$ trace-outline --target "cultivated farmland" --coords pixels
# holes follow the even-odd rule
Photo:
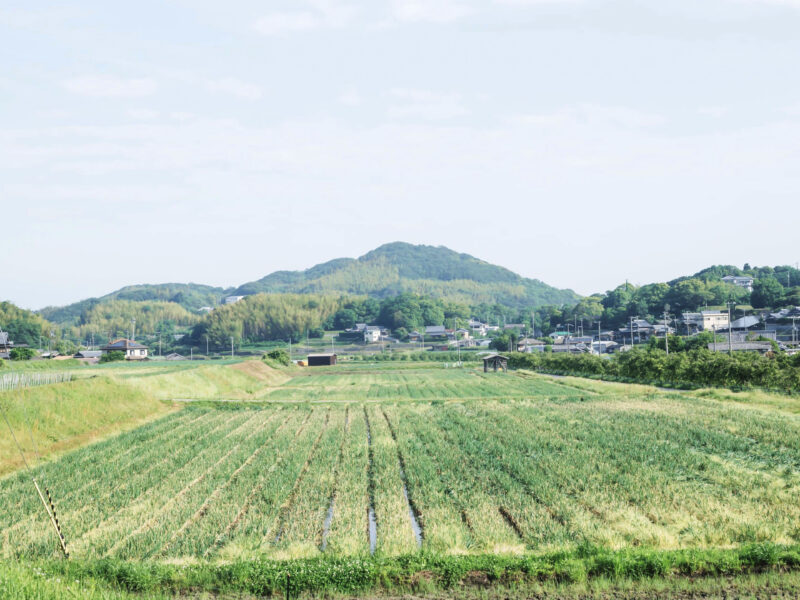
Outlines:
[[[485,374],[472,369],[365,367],[297,371],[292,378],[271,379],[259,393],[263,403],[194,403],[143,426],[36,467],[38,478],[52,490],[73,558],[211,562],[265,558],[388,556],[415,554],[520,554],[574,549],[588,544],[608,549],[641,548],[659,549],[736,547],[757,541],[791,545],[800,541],[800,419],[794,401],[746,402],[700,393],[687,394],[518,373]],[[56,540],[25,472],[0,479],[0,553],[3,557],[44,558],[57,556]]]

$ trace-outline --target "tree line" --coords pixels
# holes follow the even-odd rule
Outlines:
[[[784,353],[770,353],[763,355],[753,352],[741,352],[730,354],[702,349],[667,353],[659,349],[649,348],[638,348],[608,357],[589,354],[549,353],[511,353],[508,365],[513,368],[537,370],[550,373],[594,376],[606,379],[665,385],[713,386],[739,388],[757,387],[790,392],[800,392],[800,355],[790,356]]]

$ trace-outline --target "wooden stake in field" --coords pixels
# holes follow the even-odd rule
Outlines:
[[[45,490],[50,501],[47,501],[33,473],[22,449],[12,428],[2,403],[0,403],[0,412],[2,412],[4,419],[22,459],[26,469],[31,476],[31,480],[44,507],[50,521],[54,528],[59,539],[60,546],[65,558],[69,558],[69,553],[67,548],[66,541],[56,515],[55,507],[50,496],[49,490]]]

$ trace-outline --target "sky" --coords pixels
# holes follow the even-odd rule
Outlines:
[[[336,257],[357,256],[390,241],[443,245],[581,294],[607,290],[626,280],[637,283],[667,280],[714,264],[791,265],[799,261],[800,153],[800,0],[612,0],[335,0],[249,1],[171,0],[38,2],[2,1],[0,13],[0,298],[30,308],[64,304],[138,283],[193,282],[232,287],[278,269],[302,269]]]

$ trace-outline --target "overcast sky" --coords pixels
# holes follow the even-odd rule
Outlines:
[[[101,295],[127,284],[192,281],[229,287],[280,269],[299,269],[340,256],[358,256],[385,242],[397,240],[447,246],[581,294],[606,290],[627,279],[637,283],[664,280],[717,263],[785,264],[800,261],[800,0],[605,1],[601,0],[298,0],[286,1],[194,0],[37,2],[5,0],[0,5],[0,297],[32,309]]]

